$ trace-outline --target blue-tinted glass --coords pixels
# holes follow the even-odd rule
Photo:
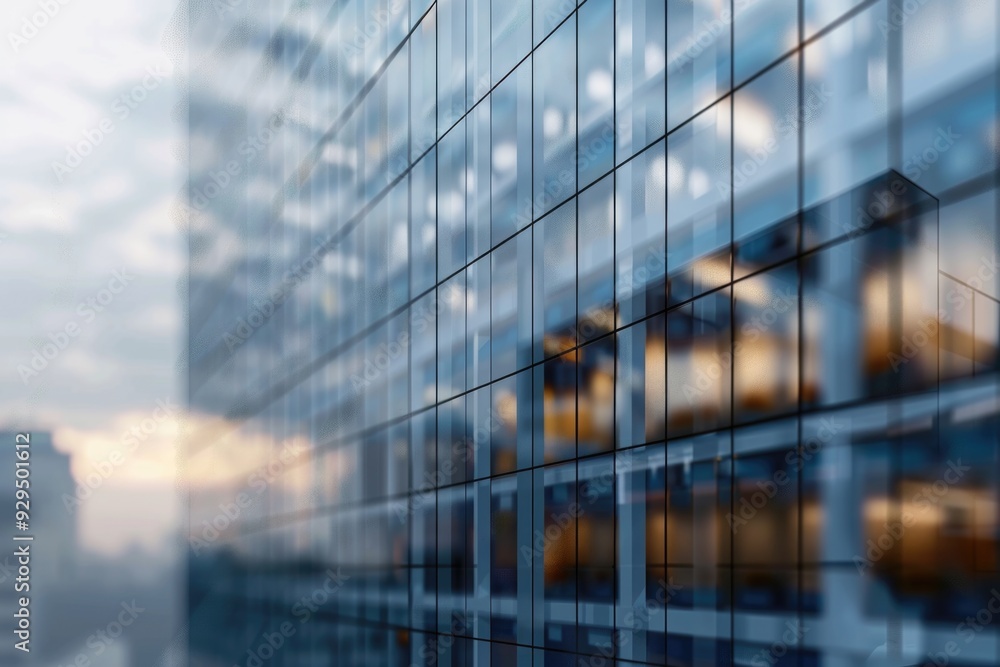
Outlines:
[[[578,342],[583,343],[614,329],[615,316],[614,271],[615,267],[614,248],[614,222],[615,218],[614,177],[608,176],[578,196],[579,231],[577,243],[578,301]]]
[[[437,231],[437,198],[436,148],[429,151],[413,168],[410,174],[410,207],[409,211],[410,277],[412,294],[416,295],[421,294],[436,283]]]
[[[798,71],[796,61],[788,59],[736,92],[734,101],[733,142],[734,146],[732,184],[725,184],[734,199],[734,242],[751,242],[760,237],[776,240],[765,242],[777,247],[781,243],[787,244],[771,255],[775,259],[794,254],[795,242],[783,238],[775,224],[793,215],[798,205],[797,171],[799,138]]]
[[[492,78],[494,85],[508,74],[521,59],[529,53],[532,45],[532,0],[492,0],[491,24],[492,42],[491,56],[492,60]]]
[[[576,190],[577,165],[574,160],[576,153],[576,106],[575,63],[562,58],[560,54],[576,51],[576,19],[571,17],[536,51],[534,58],[533,126],[534,140],[534,189],[532,215],[537,218],[572,196]]]
[[[737,86],[797,46],[799,39],[798,0],[734,0],[733,38],[734,60],[734,78]]]
[[[525,367],[531,363],[532,291],[531,279],[532,263],[532,230],[528,229],[500,246],[491,254],[492,268],[492,375],[495,380]]]
[[[700,2],[686,0],[667,3],[667,129],[673,129],[728,93],[731,83],[731,60],[732,16],[730,2]]]
[[[466,345],[466,276],[464,270],[437,289],[436,302],[433,306],[437,311],[437,397],[440,402],[458,394],[466,389],[467,350]]]
[[[432,145],[437,137],[437,93],[436,51],[437,47],[436,32],[436,4],[415,29],[410,44],[411,102],[411,160],[416,158]]]
[[[437,5],[437,15],[439,20],[437,50],[437,129],[439,137],[449,130],[453,124],[463,116],[467,109],[466,75],[467,67],[467,19],[468,3],[464,0],[438,0]]]
[[[618,324],[624,326],[664,308],[666,300],[665,272],[666,266],[666,191],[667,171],[664,150],[665,142],[661,141],[620,168],[616,175],[616,194],[615,285],[618,319]]]
[[[578,32],[579,38],[577,56],[578,117],[575,121],[578,129],[577,162],[579,184],[582,188],[613,168],[615,145],[614,108],[615,92],[614,69],[614,0],[590,0],[579,9],[578,18],[579,25]]]
[[[731,308],[729,288],[723,288],[667,313],[667,421],[668,437],[702,432],[728,425],[730,421],[731,379]]]
[[[467,327],[466,344],[466,357],[468,361],[467,374],[467,384],[469,388],[481,386],[489,382],[491,378],[491,310],[490,306],[491,292],[491,269],[489,257],[485,257],[467,268],[466,305],[466,323]]]
[[[576,509],[578,501],[576,463],[537,468],[533,472],[533,488],[531,548],[526,552],[522,551],[522,557],[529,557],[532,563],[533,621],[532,645],[575,651],[577,618],[574,607],[577,594],[577,524]]]
[[[884,226],[875,220],[866,231],[855,228],[845,241],[805,257],[802,264],[803,286],[803,398],[812,405],[829,405],[916,390],[938,381],[938,346],[927,344],[930,326],[934,328],[939,307],[937,256],[937,204],[922,199],[906,208],[896,207],[888,211],[894,223]],[[891,188],[895,180],[873,182],[870,198],[856,201],[846,215],[857,216],[857,211],[873,211],[890,195],[898,201],[904,196]],[[930,205],[922,212],[917,205]]]
[[[817,32],[827,27],[855,6],[862,4],[865,0],[805,0],[804,4],[805,12],[805,38],[810,38]]]
[[[798,404],[799,366],[798,324],[799,320],[798,267],[791,263],[740,281],[734,287],[733,391],[735,418],[737,422],[753,421],[794,410]]]
[[[492,240],[495,245],[529,224],[533,218],[532,185],[532,114],[531,59],[518,66],[517,70],[497,87],[490,96],[492,125]]]
[[[491,246],[491,219],[492,211],[490,194],[491,172],[491,126],[490,117],[491,107],[487,102],[475,107],[470,113],[466,120],[467,140],[467,170],[465,178],[467,225],[466,239],[467,243],[467,261],[472,261],[487,252]]]
[[[729,190],[731,144],[731,97],[707,110],[667,137],[667,268],[669,279],[669,297],[672,303],[682,302],[729,282],[731,276],[729,244],[731,239],[731,194]]]
[[[538,46],[540,42],[548,37],[552,32],[576,8],[573,0],[534,0],[534,46]]]
[[[467,31],[466,36],[466,107],[470,108],[484,98],[493,85],[490,72],[491,60],[491,0],[466,0]]]
[[[411,409],[415,411],[436,403],[437,365],[436,347],[437,329],[437,318],[435,310],[440,303],[437,292],[433,291],[420,299],[413,302],[409,309],[410,385]]]
[[[532,411],[533,371],[529,369],[502,379],[491,385],[493,410],[493,416],[496,421],[496,426],[492,433],[493,458],[492,469],[494,475],[532,467]]]
[[[660,315],[621,330],[617,335],[617,370],[615,402],[617,447],[622,448],[662,440],[666,437],[666,342],[665,317]]]
[[[491,563],[492,567],[491,590],[493,595],[491,624],[491,638],[495,641],[517,642],[525,644],[531,644],[531,628],[530,615],[517,612],[531,608],[532,603],[532,499],[532,471],[524,471],[515,475],[492,479],[492,546]],[[516,605],[508,604],[508,600],[515,601]]]
[[[576,257],[577,235],[576,204],[575,200],[557,209],[537,223],[533,228],[534,242],[534,360],[539,361],[543,358],[559,354],[576,345],[575,326],[577,317],[576,310]]]
[[[467,222],[466,217],[467,195],[467,158],[465,124],[464,119],[444,137],[438,146],[437,206],[438,281],[446,278],[465,265],[467,258]]]
[[[386,123],[388,135],[388,144],[387,163],[381,173],[376,172],[372,181],[377,182],[381,176],[388,182],[404,173],[409,164],[409,58],[409,43],[407,42],[389,65],[386,72],[384,87],[384,96]],[[399,94],[404,90],[406,94]]]
[[[409,279],[409,226],[407,217],[409,209],[409,191],[407,179],[403,178],[394,184],[386,196],[386,213],[388,220],[387,236],[389,245],[387,263],[388,291],[387,305],[388,311],[392,312],[407,304],[410,298]]]
[[[616,529],[617,569],[615,622],[619,635],[619,656],[635,660],[652,661],[662,658],[666,612],[665,605],[672,590],[665,578],[666,515],[664,501],[666,470],[665,448],[660,446],[642,447],[619,453],[616,459],[616,473],[620,490],[616,497]]]
[[[597,609],[613,609],[615,594],[615,557],[616,553],[615,524],[616,471],[614,454],[578,461],[578,501],[580,505],[577,540],[577,614],[579,626],[577,651],[585,655],[606,655],[615,649],[613,621],[611,615],[597,615]]]
[[[617,129],[617,147],[616,162],[620,163],[662,136],[665,131],[666,38],[665,34],[666,4],[658,0],[636,0],[616,4],[615,110]]]
[[[615,336],[606,336],[581,347],[578,353],[579,360],[577,406],[578,455],[583,456],[594,453],[611,451],[615,445]]]
[[[570,459],[576,455],[577,389],[577,352],[570,352],[533,367],[533,424],[534,465]]]
[[[891,47],[878,28],[878,23],[884,16],[886,6],[884,0],[862,12],[853,20],[834,29],[806,47],[804,88],[800,111],[803,131],[805,206],[841,193],[885,171],[889,164],[888,71],[885,65]]]
[[[238,434],[199,455],[260,466],[289,442],[309,454],[275,476],[238,522],[190,560],[194,621],[192,661],[243,665],[253,641],[322,583],[327,568],[350,576],[274,656],[274,664],[433,666],[734,665],[998,664],[999,646],[986,635],[948,656],[949,631],[984,608],[995,582],[1000,279],[997,224],[998,5],[991,0],[514,0],[354,0],[267,16],[244,3],[246,37],[267,50],[266,66],[242,100],[226,92],[224,115],[206,112],[219,91],[203,88],[190,106],[193,201],[204,215],[191,222],[191,375],[191,407],[239,421]],[[191,489],[191,528],[210,521],[247,480],[236,470],[227,483]],[[247,177],[224,188],[209,147],[238,157]],[[282,104],[284,122],[249,155],[238,148]],[[212,62],[233,52],[214,43],[202,53]],[[277,286],[285,290],[273,313],[262,300]]]

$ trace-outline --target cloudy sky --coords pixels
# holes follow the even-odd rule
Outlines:
[[[74,475],[81,480],[116,449],[123,450],[123,433],[138,426],[144,440],[80,507],[81,537],[87,548],[111,555],[135,545],[155,552],[176,526],[174,419],[156,421],[158,401],[174,405],[182,403],[177,363],[183,320],[177,282],[185,263],[182,239],[171,212],[185,170],[181,158],[185,128],[170,116],[180,97],[171,60],[160,43],[176,7],[173,2],[137,3],[133,0],[5,0],[0,11],[4,39],[0,49],[0,121],[4,138],[0,168],[0,262],[4,287],[0,292],[0,352],[4,379],[0,384],[0,426],[53,430],[57,447],[71,455]]]

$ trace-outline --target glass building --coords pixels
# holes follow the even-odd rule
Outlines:
[[[187,389],[193,425],[184,463],[189,483],[189,648],[196,666],[729,666],[1000,665],[998,510],[1000,483],[998,208],[1000,204],[1000,2],[988,0],[222,0],[188,6],[186,223],[189,233]]]

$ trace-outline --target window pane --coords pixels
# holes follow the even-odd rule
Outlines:
[[[466,121],[467,137],[467,171],[465,178],[467,225],[467,261],[472,261],[489,251],[491,244],[491,206],[489,185],[491,177],[491,142],[490,105],[485,103],[477,106],[470,113]]]
[[[533,415],[534,437],[534,465],[570,459],[576,455],[577,373],[577,353],[573,351],[533,367],[534,404]]]
[[[533,458],[532,453],[532,394],[533,372],[529,369],[495,382],[491,387],[494,416],[500,422],[492,435],[493,451],[493,474],[500,474],[531,467]]]
[[[577,523],[575,506],[577,502],[576,463],[534,469],[533,474],[533,502],[532,557],[534,617],[533,645],[572,651],[576,649],[576,613],[572,608],[577,596],[576,580],[577,576]]]
[[[580,348],[578,355],[579,362],[578,385],[578,456],[585,456],[593,453],[610,451],[614,448],[615,370],[614,336],[607,336]]]
[[[614,120],[614,5],[613,0],[589,0],[578,11],[579,29],[579,44],[577,52],[578,88],[578,155],[577,162],[580,188],[585,187],[613,167],[615,143]]]
[[[685,301],[730,282],[731,195],[729,188],[731,157],[731,98],[727,98],[672,133],[667,140],[667,229],[669,296],[672,303]]]
[[[466,74],[466,43],[468,3],[464,0],[438,0],[437,5],[437,14],[440,24],[438,29],[437,54],[438,115],[437,120],[438,137],[442,136],[467,111]]]
[[[497,244],[529,224],[532,219],[532,160],[531,59],[520,65],[516,71],[499,85],[491,95],[493,131],[492,140],[492,210],[493,222],[492,235],[493,243]]]
[[[731,82],[731,5],[727,2],[687,2],[667,2],[667,127],[671,129],[686,121],[729,91]]]
[[[492,253],[492,374],[494,378],[502,377],[531,364],[532,294],[531,274],[532,270],[532,230],[528,229],[503,244]]]
[[[889,167],[888,70],[885,64],[888,59],[889,43],[878,26],[885,16],[886,2],[879,2],[805,48],[805,79],[801,112],[804,130],[805,186],[805,206],[840,193],[885,171]]]
[[[538,222],[534,227],[534,360],[539,361],[546,357],[562,353],[576,345],[575,325],[576,321],[576,273],[577,269],[576,252],[577,241],[576,228],[576,200],[569,202]]]
[[[664,152],[665,142],[662,141],[618,169],[616,180],[616,294],[619,326],[625,326],[665,307],[666,301],[665,270],[666,264],[665,228],[666,224],[666,162]]]
[[[798,404],[799,367],[798,338],[799,319],[797,266],[792,263],[741,281],[734,286],[735,315],[734,329],[735,335],[733,357],[733,386],[736,422],[753,421],[794,410]]]
[[[798,164],[798,143],[797,60],[787,60],[736,92],[734,104],[734,148],[732,193],[735,208],[734,239],[738,244],[735,266],[735,277],[739,278],[754,270],[793,256],[797,247],[797,234],[793,218],[798,206],[797,168]]]
[[[734,44],[734,76],[737,86],[763,69],[779,57],[795,48],[798,43],[798,0],[756,0],[752,2],[744,0],[735,0],[735,10],[733,36]]]
[[[492,0],[492,78],[494,84],[506,75],[530,51],[532,44],[532,0]]]
[[[576,51],[576,21],[574,17],[564,23],[536,52],[534,59],[535,66],[534,85],[534,190],[532,215],[536,219],[575,194],[577,169],[574,160],[576,149],[576,109],[575,64],[561,55]]]
[[[466,357],[468,361],[467,376],[467,388],[482,386],[490,381],[491,375],[491,309],[490,305],[491,291],[491,263],[488,255],[467,268],[466,317],[467,334],[466,341],[467,348]]]
[[[579,311],[578,338],[581,343],[613,330],[615,298],[614,289],[614,176],[608,176],[579,195],[578,274],[578,305]]]
[[[667,313],[667,368],[668,394],[667,398],[668,436],[677,436],[728,426],[730,417],[731,384],[730,377],[731,359],[730,288],[724,288]]]
[[[411,124],[412,136],[410,157],[414,160],[433,144],[437,137],[436,46],[436,5],[425,17],[414,31],[410,41],[411,75]]]
[[[437,354],[438,366],[437,382],[438,386],[438,400],[443,401],[465,390],[466,386],[466,285],[465,270],[437,288],[438,326]]]
[[[466,184],[466,148],[465,119],[442,139],[438,147],[438,192],[437,203],[438,225],[437,237],[438,249],[438,280],[443,280],[465,265],[467,257]]]
[[[618,448],[663,440],[666,436],[665,420],[666,394],[666,319],[663,314],[621,330],[617,335],[616,426]]]
[[[659,0],[634,0],[617,4],[615,21],[617,37],[615,89],[617,128],[617,150],[616,162],[620,163],[665,134],[665,69],[666,61],[665,38],[665,3]]]

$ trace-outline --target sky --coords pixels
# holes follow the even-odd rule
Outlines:
[[[182,402],[179,379],[183,309],[177,282],[185,267],[183,237],[172,213],[182,183],[185,128],[175,110],[181,99],[174,65],[160,43],[177,5],[173,3],[138,3],[133,0],[5,0],[0,9],[0,126],[3,130],[0,165],[0,341],[0,427],[52,430],[57,447],[68,454],[78,483],[113,458],[112,471],[76,509],[83,546],[99,554],[114,555],[136,548],[155,553],[176,534],[179,516],[176,437]],[[138,445],[124,435],[135,427]]]

